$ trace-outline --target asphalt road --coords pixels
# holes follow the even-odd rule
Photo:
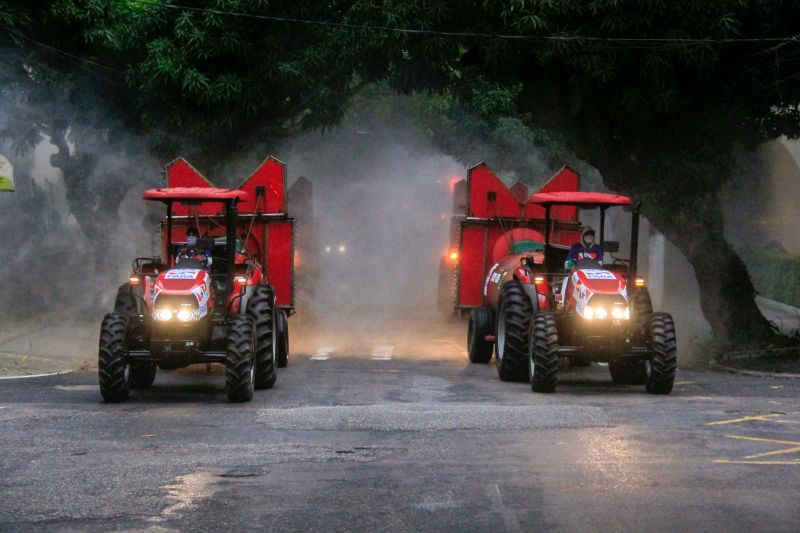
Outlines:
[[[649,396],[640,387],[611,385],[606,366],[564,371],[556,395],[536,395],[525,384],[500,383],[493,366],[468,365],[458,327],[442,336],[421,332],[363,335],[358,342],[328,334],[295,338],[289,367],[281,370],[275,389],[257,392],[252,403],[232,405],[225,401],[222,373],[199,367],[159,374],[153,389],[134,392],[129,403],[114,405],[101,403],[94,372],[0,382],[0,530],[153,531],[283,530],[302,531],[800,531],[800,382],[681,370],[672,396]]]

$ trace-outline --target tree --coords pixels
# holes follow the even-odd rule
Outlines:
[[[472,134],[480,136],[483,123],[492,131],[509,130],[543,142],[560,143],[600,170],[610,189],[643,196],[646,216],[690,259],[701,289],[701,306],[717,337],[735,342],[771,342],[775,335],[752,301],[754,292],[747,270],[724,237],[717,191],[731,173],[732,153],[779,135],[800,135],[800,56],[792,22],[800,19],[800,5],[790,0],[725,0],[713,3],[661,0],[511,0],[504,2],[426,0],[418,2],[386,0],[244,2],[240,0],[184,1],[177,5],[145,0],[59,0],[44,9],[49,15],[31,25],[32,34],[84,58],[125,72],[125,87],[103,96],[109,102],[125,103],[115,116],[139,132],[160,155],[182,149],[208,167],[255,138],[289,135],[298,129],[336,125],[353,94],[370,82],[385,80],[402,93],[429,92],[458,98],[469,112]],[[442,141],[443,148],[457,153],[459,145],[456,135]]]

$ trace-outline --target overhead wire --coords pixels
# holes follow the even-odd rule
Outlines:
[[[597,36],[552,34],[544,35],[510,34],[475,32],[463,32],[393,27],[389,26],[361,24],[346,22],[258,14],[204,7],[178,5],[150,0],[130,0],[133,2],[165,9],[200,12],[258,20],[336,27],[374,31],[382,31],[405,34],[450,37],[465,37],[516,40],[523,40],[593,42],[643,44],[648,43],[657,44],[719,44],[742,43],[779,43],[800,42],[800,34],[796,35],[779,37],[729,38],[683,38],[605,37]]]

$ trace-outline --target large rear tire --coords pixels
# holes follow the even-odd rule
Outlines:
[[[486,336],[491,334],[491,313],[489,309],[483,308],[475,308],[471,310],[468,325],[468,335],[467,342],[468,356],[471,363],[480,364],[487,364],[491,360],[493,349],[493,343],[485,340]]]
[[[557,325],[554,317],[547,313],[537,313],[533,318],[530,335],[528,375],[532,390],[541,393],[551,393],[555,391],[559,366],[558,340]]]
[[[255,348],[257,344],[255,323],[251,317],[240,315],[232,318],[229,331],[226,361],[226,391],[229,402],[245,402],[250,400],[253,395],[255,379]]]
[[[653,394],[669,394],[673,387],[677,363],[676,337],[674,323],[670,313],[653,313],[651,320],[650,330],[652,354],[650,360],[645,362],[646,376],[645,384],[647,392]]]
[[[254,320],[256,336],[255,361],[255,389],[261,389],[272,388],[277,378],[276,365],[276,345],[275,302],[273,293],[267,286],[257,286],[247,305],[247,315]]]
[[[286,367],[288,364],[289,348],[289,332],[288,319],[285,311],[279,310],[277,317],[277,336],[276,361],[277,367],[282,368]]]
[[[127,361],[126,335],[127,325],[127,316],[117,313],[110,313],[105,315],[101,325],[101,330],[99,342],[98,363],[98,374],[100,393],[105,401],[114,403],[126,401],[129,396],[131,376],[130,367]]]
[[[114,309],[114,313],[126,315],[137,314],[137,305],[133,290],[133,289],[139,287],[132,287],[128,282],[119,287],[115,300]],[[140,287],[138,292],[141,292]]]
[[[616,361],[611,361],[608,365],[610,374],[613,382],[617,384],[623,384],[640,385],[645,383],[646,375],[644,361],[632,359],[624,359]]]
[[[528,377],[528,369],[529,331],[532,309],[531,301],[525,293],[519,281],[515,280],[509,280],[502,286],[501,301],[497,319],[497,370],[499,378],[503,381],[526,381]]]

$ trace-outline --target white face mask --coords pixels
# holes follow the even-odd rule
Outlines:
[[[590,235],[586,235],[584,238],[584,242],[587,246],[591,246],[593,244],[594,240],[594,236]]]
[[[187,236],[187,244],[190,246],[195,246],[197,241],[197,237],[192,235],[193,236]]]

